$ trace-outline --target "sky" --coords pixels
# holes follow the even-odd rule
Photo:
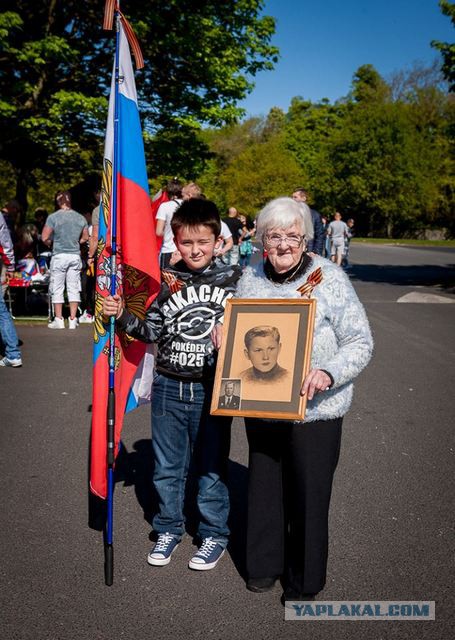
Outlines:
[[[344,96],[349,92],[353,74],[363,64],[372,64],[385,79],[393,72],[411,67],[414,62],[429,64],[440,57],[438,52],[430,46],[431,39],[454,42],[454,32],[450,18],[442,14],[436,0],[310,0],[266,0],[264,14],[274,16],[277,22],[275,35],[272,41],[280,50],[280,59],[273,71],[259,73],[255,80],[256,87],[246,100],[239,104],[251,115],[266,115],[272,106],[278,106],[286,112],[293,96],[301,96],[314,102],[327,98],[332,102]]]

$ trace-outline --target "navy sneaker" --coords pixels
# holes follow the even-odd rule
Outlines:
[[[163,534],[159,534],[157,541],[153,549],[148,554],[147,560],[150,565],[159,566],[164,566],[170,563],[172,554],[176,548],[180,541],[175,535],[174,535],[167,532]]]
[[[203,540],[202,544],[197,553],[193,556],[189,562],[189,568],[196,570],[209,570],[215,567],[218,562],[223,555],[225,550],[222,546],[211,537],[208,537]]]

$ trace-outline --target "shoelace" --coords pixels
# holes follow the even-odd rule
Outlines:
[[[166,534],[168,533],[164,534],[160,534],[154,549],[152,550],[155,552],[165,551],[167,547],[172,541],[174,537],[172,534]]]
[[[218,543],[211,538],[206,538],[203,543],[197,554],[199,556],[206,558],[210,555],[215,548],[217,544]]]

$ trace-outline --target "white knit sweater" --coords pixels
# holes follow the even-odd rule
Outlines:
[[[342,269],[331,262],[318,256],[312,256],[312,262],[305,274],[293,282],[281,284],[274,283],[266,278],[262,264],[247,268],[239,281],[236,294],[236,298],[300,298],[297,288],[305,282],[309,274],[320,266],[322,270],[323,280],[314,290],[312,295],[317,301],[311,367],[327,370],[333,377],[334,383],[330,390],[318,393],[307,404],[305,422],[331,419],[343,416],[349,409],[352,399],[354,379],[368,363],[371,357],[373,348],[373,340],[365,311],[352,285]]]

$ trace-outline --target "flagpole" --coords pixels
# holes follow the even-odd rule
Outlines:
[[[113,583],[114,561],[113,536],[113,503],[114,481],[115,443],[115,316],[111,316],[109,328],[109,383],[107,413],[107,467],[108,471],[107,518],[105,553],[105,584],[111,587]],[[114,296],[117,292],[116,264],[117,260],[117,210],[118,202],[117,183],[119,152],[119,59],[120,19],[117,9],[115,13],[116,35],[115,62],[114,124],[114,150],[112,180],[112,193],[110,231],[111,235],[110,240],[111,247],[110,266],[110,295]]]

